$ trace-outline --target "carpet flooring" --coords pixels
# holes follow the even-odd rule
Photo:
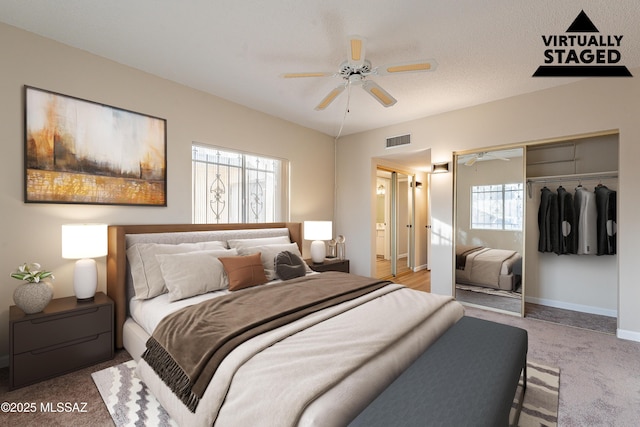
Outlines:
[[[617,330],[617,318],[613,317],[580,312],[530,303],[525,303],[525,316],[530,318],[589,330],[611,334],[615,335]]]
[[[558,367],[561,372],[561,392],[559,398],[558,425],[563,427],[602,426],[638,426],[640,418],[640,342],[636,342],[618,339],[615,335],[543,321],[527,317],[522,318],[472,307],[465,307],[466,315],[519,327],[527,330],[529,339],[528,360],[543,361],[546,365]]]
[[[135,362],[131,360],[124,363],[101,370],[92,374],[93,379],[116,427],[150,426],[167,427],[176,425],[152,395],[135,375]],[[552,427],[557,425],[557,416],[560,373],[558,369],[549,367],[530,361],[527,367],[527,386],[518,426],[523,427],[545,426]],[[517,391],[510,419],[514,420],[518,399],[521,395],[522,381]]]

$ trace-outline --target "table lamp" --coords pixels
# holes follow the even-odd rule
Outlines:
[[[107,255],[107,224],[68,224],[62,226],[62,257],[66,259],[77,259],[74,269],[74,278],[73,282],[74,292],[78,300],[92,300],[96,292],[98,280],[97,266],[94,258]]]
[[[311,247],[311,258],[314,263],[321,263],[325,260],[326,253],[325,242],[323,241],[332,239],[332,221],[304,221],[304,236],[305,240],[312,240]]]

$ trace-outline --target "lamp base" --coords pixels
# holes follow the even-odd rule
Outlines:
[[[326,255],[326,250],[324,241],[318,240],[314,240],[316,241],[312,241],[310,249],[312,262],[316,264],[320,264],[323,263]]]
[[[97,288],[97,266],[95,260],[91,258],[81,259],[76,262],[74,270],[74,280],[73,284],[76,297],[79,301],[90,300],[94,298]]]

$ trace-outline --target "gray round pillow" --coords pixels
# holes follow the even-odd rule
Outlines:
[[[276,256],[275,263],[276,275],[283,280],[289,280],[295,278],[304,276],[306,273],[306,266],[304,261],[297,255],[289,251],[283,251]]]

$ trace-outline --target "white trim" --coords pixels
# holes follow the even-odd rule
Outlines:
[[[618,338],[633,341],[640,342],[640,332],[625,330],[618,328],[617,331],[616,335]]]
[[[563,301],[552,300],[541,298],[531,297],[525,297],[525,301],[536,304],[541,305],[586,313],[607,316],[617,318],[617,310],[613,310],[599,307],[570,303]]]
[[[414,267],[413,270],[415,272],[417,272],[423,270],[428,270],[428,265],[426,264],[422,264],[422,265]]]

